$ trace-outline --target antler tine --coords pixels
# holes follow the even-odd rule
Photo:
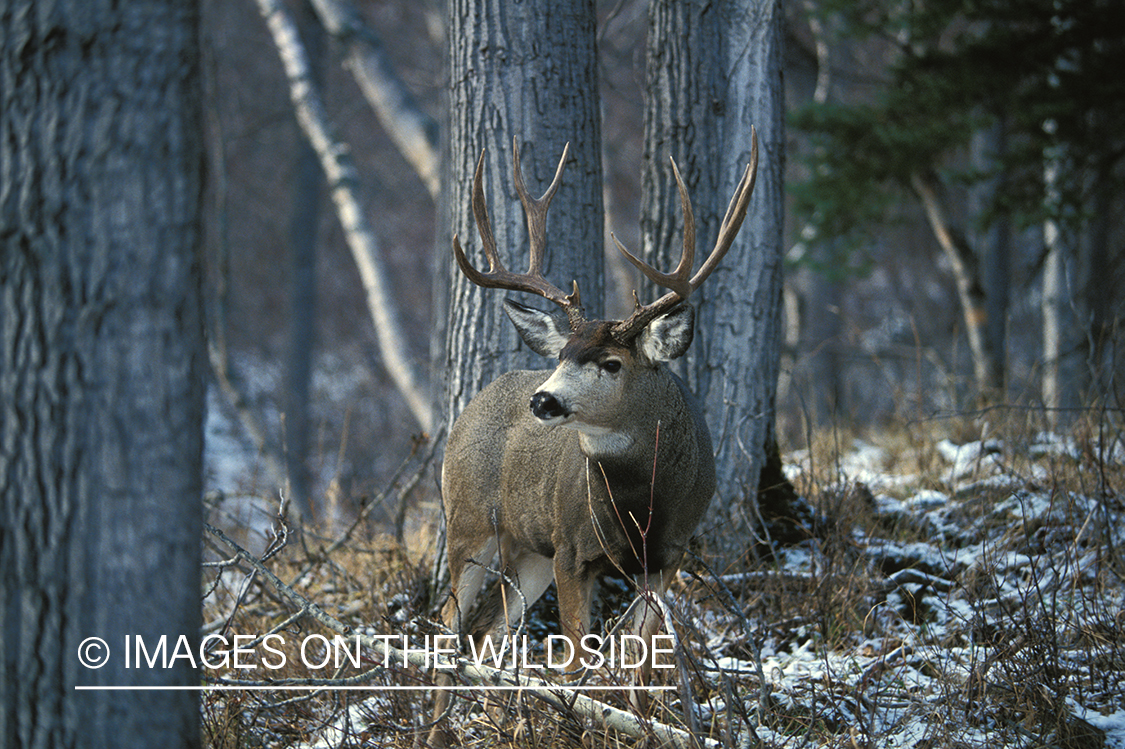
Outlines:
[[[513,137],[513,176],[516,192],[523,206],[527,221],[530,243],[530,257],[528,274],[540,274],[546,243],[546,217],[549,205],[560,185],[562,176],[569,153],[569,142],[565,145],[552,182],[540,198],[535,199],[528,193],[522,171],[517,139]]]
[[[489,265],[489,273],[482,273],[470,264],[456,234],[453,238],[453,247],[455,259],[460,269],[471,282],[479,286],[495,288],[502,287],[500,281],[506,276],[510,275],[499,258],[485,202],[482,179],[484,159],[483,149],[475,170],[472,194],[472,210],[482,242],[482,248]]]
[[[473,211],[482,242],[482,248],[490,267],[488,272],[481,272],[469,263],[457,236],[453,237],[453,248],[456,261],[461,270],[472,283],[486,288],[498,288],[537,294],[559,305],[567,314],[573,327],[583,320],[577,282],[574,282],[572,294],[568,295],[543,277],[541,271],[546,242],[546,213],[550,202],[561,183],[562,174],[569,151],[569,144],[565,147],[554,178],[544,195],[537,199],[531,198],[527,193],[519,163],[518,147],[513,141],[515,184],[527,218],[530,241],[530,259],[528,273],[514,273],[506,269],[499,257],[486,206],[482,179],[484,159],[483,151],[476,168],[472,194]]]
[[[715,269],[728,251],[739,231],[747,213],[748,206],[756,181],[758,162],[758,142],[755,128],[751,125],[751,158],[730,202],[722,223],[714,249],[691,281],[692,290],[697,289]]]
[[[682,254],[676,269],[670,274],[659,271],[630,253],[611,232],[611,236],[620,252],[645,276],[661,287],[670,289],[685,300],[692,291],[690,276],[694,261],[696,245],[695,236],[695,223],[691,201],[674,158],[670,158],[679,193],[682,211],[684,215],[684,233]]]
[[[755,184],[758,164],[758,146],[756,130],[751,126],[751,159],[729,204],[714,247],[698,272],[687,281],[694,258],[694,220],[687,192],[674,161],[672,163],[685,216],[684,249],[678,266],[672,274],[661,273],[632,255],[613,237],[619,249],[646,276],[658,284],[672,290],[651,304],[643,306],[637,301],[636,308],[630,317],[614,326],[611,334],[619,340],[626,341],[637,335],[650,321],[685,301],[694,290],[698,289],[720,263],[732,244],[744,220]]]

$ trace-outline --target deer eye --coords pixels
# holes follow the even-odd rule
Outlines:
[[[608,373],[613,374],[619,372],[622,366],[622,361],[615,359],[609,359],[601,363],[601,368]]]

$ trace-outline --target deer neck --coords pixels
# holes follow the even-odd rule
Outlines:
[[[636,418],[628,424],[617,428],[585,424],[574,424],[573,428],[579,432],[579,445],[583,454],[592,459],[602,459],[626,460],[635,455],[639,460],[652,461],[651,453],[659,431],[667,438],[676,428],[673,424],[682,408],[682,398],[674,382],[666,371],[657,370],[653,374],[655,379],[644,390],[649,394],[645,402],[633,404],[630,409]],[[654,408],[653,403],[659,404],[661,408]]]
[[[605,459],[625,456],[636,443],[636,438],[631,434],[627,432],[616,431],[609,428],[586,425],[578,425],[575,427],[579,433],[579,445],[583,454],[592,459]]]

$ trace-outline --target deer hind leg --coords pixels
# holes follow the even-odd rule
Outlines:
[[[501,543],[501,558],[503,577],[483,604],[474,631],[478,641],[487,636],[501,636],[516,629],[521,623],[526,612],[542,595],[551,582],[554,574],[552,560],[534,552],[518,547],[510,537],[505,537]]]
[[[637,575],[636,580],[639,596],[633,617],[632,630],[643,639],[647,650],[647,656],[639,667],[633,670],[633,686],[638,687],[648,686],[652,680],[653,667],[656,662],[653,639],[659,630],[664,620],[664,608],[663,593],[675,572],[675,568],[668,568],[660,571],[654,575]],[[649,700],[648,690],[643,689],[633,689],[630,693],[630,702],[639,710],[646,710]],[[634,654],[629,662],[639,661],[639,654]],[[661,661],[660,665],[668,665]]]
[[[469,611],[484,582],[486,566],[490,565],[498,547],[495,534],[474,542],[450,542],[448,557],[451,581],[451,589],[449,597],[443,608],[442,618],[446,628],[460,636],[464,635],[468,621]],[[446,747],[452,738],[438,723],[448,706],[450,694],[444,687],[452,686],[452,677],[444,672],[438,672],[435,679],[437,687],[434,692],[433,724],[428,741],[434,747]]]

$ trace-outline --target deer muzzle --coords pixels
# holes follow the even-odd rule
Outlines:
[[[532,395],[530,401],[530,409],[537,418],[545,422],[555,422],[570,416],[571,412],[551,393],[546,391],[539,391]]]

